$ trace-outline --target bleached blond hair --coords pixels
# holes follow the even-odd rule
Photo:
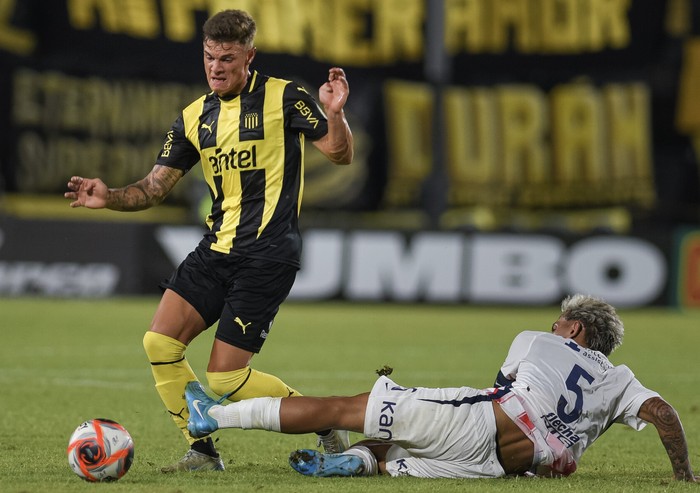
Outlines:
[[[624,326],[616,312],[615,308],[601,299],[591,296],[580,294],[575,294],[566,297],[561,304],[562,317],[566,320],[576,320],[581,322],[585,328],[586,342],[589,348],[600,352],[608,356],[618,347],[622,344],[624,333]]]

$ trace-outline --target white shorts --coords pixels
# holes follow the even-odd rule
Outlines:
[[[497,458],[496,427],[491,397],[487,391],[467,387],[455,388],[403,388],[386,377],[379,377],[370,394],[365,417],[364,434],[369,438],[391,441],[394,445],[387,454],[386,469],[391,476],[404,475],[431,478],[485,478],[504,477],[505,473]]]

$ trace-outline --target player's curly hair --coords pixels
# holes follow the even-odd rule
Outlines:
[[[586,341],[589,348],[600,352],[608,356],[618,347],[622,344],[624,333],[624,327],[614,307],[600,299],[582,294],[575,294],[567,297],[562,301],[561,306],[562,315],[565,320],[577,320],[585,326]]]
[[[208,19],[203,26],[203,36],[204,40],[211,40],[217,42],[224,42],[235,43],[251,47],[256,34],[256,24],[253,18],[247,12],[240,10],[228,9],[219,12]]]

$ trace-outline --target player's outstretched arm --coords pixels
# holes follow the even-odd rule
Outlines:
[[[685,434],[679,416],[673,407],[664,400],[658,397],[654,397],[645,401],[639,409],[638,417],[654,425],[670,459],[675,479],[693,482],[700,482],[700,477],[695,476],[691,467]]]
[[[107,187],[99,178],[85,178],[77,176],[72,176],[68,183],[69,192],[64,193],[64,197],[72,200],[70,207],[84,207],[94,209],[106,208],[119,211],[137,211],[149,208],[160,203],[184,174],[182,170],[160,165],[155,165],[149,174],[139,181],[121,188],[112,189]]]

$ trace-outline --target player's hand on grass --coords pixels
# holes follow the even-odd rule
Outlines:
[[[69,207],[85,207],[93,209],[98,209],[106,207],[108,192],[108,187],[98,178],[90,179],[77,176],[72,176],[67,185],[70,191],[64,193],[64,197],[72,200]]]

